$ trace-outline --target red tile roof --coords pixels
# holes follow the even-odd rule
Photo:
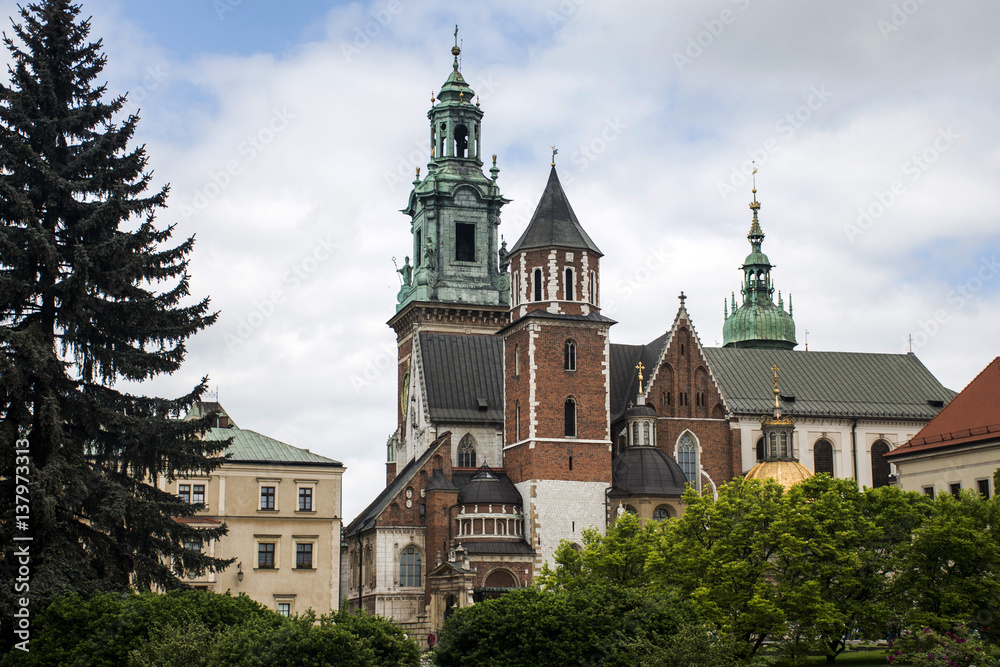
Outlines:
[[[186,524],[221,524],[222,522],[213,518],[205,516],[189,516],[187,517],[179,517],[175,518],[175,522]]]
[[[1000,439],[1000,356],[991,362],[984,370],[911,440],[886,456],[893,457],[924,451],[983,441]]]

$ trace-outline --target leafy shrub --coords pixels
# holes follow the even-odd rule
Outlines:
[[[940,633],[928,627],[916,632],[908,630],[904,631],[899,638],[890,644],[891,651],[887,662],[891,665],[914,665],[918,667],[993,667],[1000,664],[977,637],[969,636],[963,626],[958,626],[953,630]]]

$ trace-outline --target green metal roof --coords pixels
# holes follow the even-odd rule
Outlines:
[[[300,465],[342,467],[341,462],[309,452],[308,450],[295,447],[256,432],[236,427],[228,428],[213,427],[205,434],[206,440],[221,441],[233,438],[227,448],[226,453],[231,462],[252,462],[283,463]]]
[[[794,401],[782,400],[782,413],[798,416],[824,416],[856,418],[932,419],[940,409],[929,401],[949,402],[956,394],[940,383],[913,354],[890,354],[705,347],[704,352],[730,410],[736,415],[766,415],[773,410],[773,382],[772,365],[778,365],[782,397],[794,397]]]

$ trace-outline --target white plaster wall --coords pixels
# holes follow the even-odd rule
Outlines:
[[[582,544],[582,529],[595,528],[604,533],[606,520],[605,495],[608,484],[601,482],[579,482],[556,480],[529,480],[515,485],[525,502],[525,537],[538,551],[534,566],[535,574],[539,573],[543,563],[548,562],[552,565],[554,552],[562,539]]]
[[[476,467],[480,466],[486,463],[492,468],[498,468],[503,467],[502,456],[502,428],[501,424],[489,425],[478,425],[447,423],[442,422],[436,425],[436,433],[451,431],[452,457],[452,466],[458,466],[458,446],[466,433],[471,433],[476,442]]]

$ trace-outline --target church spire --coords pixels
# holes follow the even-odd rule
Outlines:
[[[780,294],[778,304],[774,303],[774,288],[770,270],[774,268],[761,248],[765,237],[759,219],[761,204],[758,200],[755,178],[757,171],[756,166],[753,170],[752,200],[749,205],[752,213],[752,220],[747,238],[751,246],[751,252],[747,256],[741,269],[744,275],[741,293],[744,301],[738,309],[734,298],[732,312],[725,315],[723,331],[724,347],[745,347],[791,349],[796,346],[794,322],[789,311],[785,312]]]

